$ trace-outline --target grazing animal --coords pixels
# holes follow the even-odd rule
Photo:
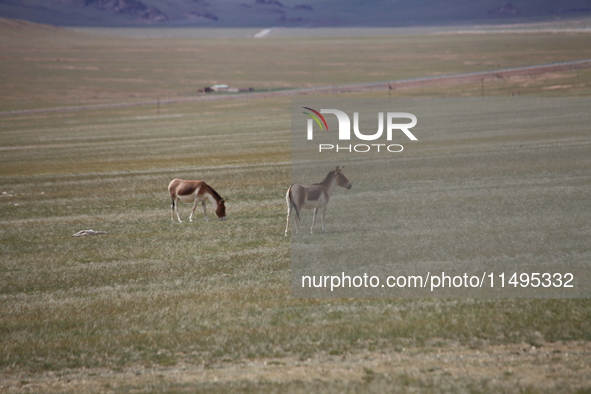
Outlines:
[[[172,199],[171,212],[171,220],[174,221],[174,213],[176,212],[179,223],[182,221],[178,212],[178,202],[193,203],[192,211],[189,220],[191,223],[197,206],[198,202],[202,203],[204,219],[208,220],[206,213],[206,200],[209,200],[216,208],[215,212],[220,220],[226,220],[225,205],[225,200],[213,188],[202,181],[198,180],[188,180],[174,179],[169,183],[168,190]]]
[[[292,207],[296,214],[294,220],[297,234],[299,231],[300,209],[313,209],[314,213],[310,233],[313,233],[314,224],[317,211],[320,207],[321,213],[322,231],[325,231],[324,221],[326,205],[328,204],[330,196],[337,185],[344,188],[350,189],[352,185],[342,172],[343,167],[339,168],[338,165],[335,170],[329,172],[323,181],[309,186],[305,186],[298,184],[292,184],[287,191],[286,195],[287,209],[287,223],[285,233],[287,237],[291,211]]]

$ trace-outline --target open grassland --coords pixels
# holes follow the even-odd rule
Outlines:
[[[239,88],[253,88],[258,91],[382,81],[427,76],[450,74],[591,58],[591,41],[587,33],[484,34],[440,35],[433,34],[351,37],[269,37],[262,39],[233,37],[229,38],[123,38],[106,35],[84,34],[67,30],[0,20],[0,83],[4,93],[0,99],[0,110],[7,110],[119,102],[193,97],[200,88],[221,82]]]
[[[47,114],[5,116],[0,123],[0,390],[44,392],[213,392],[382,392],[389,389],[404,392],[583,392],[591,387],[591,305],[588,300],[356,299],[299,299],[290,297],[290,240],[284,236],[284,191],[290,180],[290,102],[283,98],[166,105],[159,108],[142,107]],[[446,42],[429,37],[328,40],[259,41],[211,40],[126,40],[50,31],[46,35],[22,33],[12,40],[2,38],[2,56],[15,58],[2,63],[2,87],[7,87],[2,109],[67,105],[79,94],[83,100],[117,101],[129,94],[145,97],[193,93],[193,84],[217,81],[271,88],[366,81],[368,66],[377,80],[482,69],[498,64],[504,66],[590,57],[588,40],[563,35],[503,37],[458,37]],[[203,221],[199,210],[193,223],[187,223],[189,205],[180,206],[184,223],[171,223],[166,184],[175,177],[207,180],[227,201],[228,221]],[[566,73],[548,80],[512,80],[510,88],[534,95],[548,91],[589,96],[586,86],[550,89],[560,78],[588,81],[589,73]],[[467,130],[454,136],[454,151],[488,144]],[[434,156],[421,158],[423,168],[441,168],[446,145]],[[584,161],[568,160],[562,164],[589,178],[589,171]],[[77,238],[70,235],[82,229],[104,230],[109,234]],[[375,49],[352,59],[350,48],[362,49],[369,42]],[[587,144],[584,133],[577,136],[577,153]],[[470,86],[462,94],[476,96],[480,91]],[[393,58],[406,45],[407,57]],[[581,221],[589,212],[581,206]],[[423,50],[408,49],[421,42]],[[442,87],[431,92],[446,94]],[[420,95],[419,89],[404,94]]]
[[[587,300],[323,300],[290,298],[289,241],[283,235],[284,217],[283,194],[289,178],[288,102],[256,102],[167,107],[159,117],[142,115],[141,109],[3,119],[2,138],[7,142],[2,153],[2,173],[1,228],[2,269],[0,278],[2,319],[1,364],[4,388],[38,390],[158,390],[194,391],[200,387],[210,390],[267,391],[291,389],[301,392],[343,390],[348,383],[352,389],[381,391],[385,387],[436,389],[440,387],[548,391],[586,387],[589,383],[588,357],[591,310]],[[174,177],[207,179],[228,201],[228,222],[203,221],[199,213],[194,223],[187,223],[188,205],[181,206],[184,224],[171,223],[166,185]],[[83,238],[71,237],[76,230],[89,229],[109,231],[106,235]],[[465,375],[463,357],[472,357],[483,373]],[[454,141],[473,146],[473,137],[467,135]]]

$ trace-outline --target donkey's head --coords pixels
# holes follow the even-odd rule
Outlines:
[[[222,198],[217,202],[217,204],[216,211],[215,211],[220,221],[221,220],[226,220],[225,205],[226,200]]]
[[[351,189],[352,185],[351,183],[342,172],[342,170],[344,166],[339,168],[339,166],[337,166],[335,172],[338,187],[339,186],[347,189]]]

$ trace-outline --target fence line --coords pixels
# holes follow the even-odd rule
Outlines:
[[[138,102],[130,102],[84,105],[39,109],[0,111],[0,116],[57,112],[64,112],[94,109],[142,106],[159,106],[166,104],[186,103],[190,102],[247,99],[274,97],[326,92],[331,93],[346,92],[369,89],[382,86],[399,87],[418,85],[428,85],[457,80],[465,82],[484,80],[484,78],[508,75],[524,75],[538,73],[543,73],[547,71],[558,71],[578,69],[591,67],[591,58],[578,60],[508,68],[492,70],[434,76],[395,80],[315,87],[293,89],[271,92],[254,92],[230,95],[214,95],[210,94],[201,96],[171,99],[160,99]]]

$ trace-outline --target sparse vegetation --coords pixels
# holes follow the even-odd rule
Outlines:
[[[7,391],[62,392],[197,392],[220,391],[249,392],[381,392],[395,388],[403,392],[574,392],[591,388],[590,356],[591,305],[587,299],[474,300],[470,299],[300,299],[291,297],[289,240],[282,235],[285,223],[283,195],[290,181],[289,102],[286,98],[177,104],[155,107],[116,108],[0,117],[0,215],[0,388]],[[4,57],[0,83],[8,93],[0,103],[1,110],[67,105],[79,94],[83,101],[117,102],[131,92],[142,97],[191,93],[185,82],[223,79],[262,87],[357,82],[369,67],[379,80],[386,75],[422,75],[488,68],[493,64],[513,65],[591,57],[588,36],[528,35],[380,38],[375,40],[330,38],[311,42],[304,38],[259,42],[206,39],[130,40],[79,35],[72,32],[27,30],[0,40]],[[206,180],[227,200],[228,221],[171,223],[166,185],[174,177]],[[525,95],[553,94],[590,96],[590,72],[574,70],[546,79],[514,79],[493,92],[505,96],[517,89]],[[479,95],[480,89],[462,85],[425,91],[406,90],[399,95]],[[110,232],[96,237],[71,237],[77,231],[90,228]],[[347,50],[371,44],[364,55],[352,60]],[[579,176],[589,177],[585,156],[576,164]],[[286,59],[289,64],[268,67],[275,57]],[[580,203],[581,220],[589,217],[585,205]],[[424,165],[440,163],[434,158],[424,157]],[[327,62],[313,69],[320,56]]]

